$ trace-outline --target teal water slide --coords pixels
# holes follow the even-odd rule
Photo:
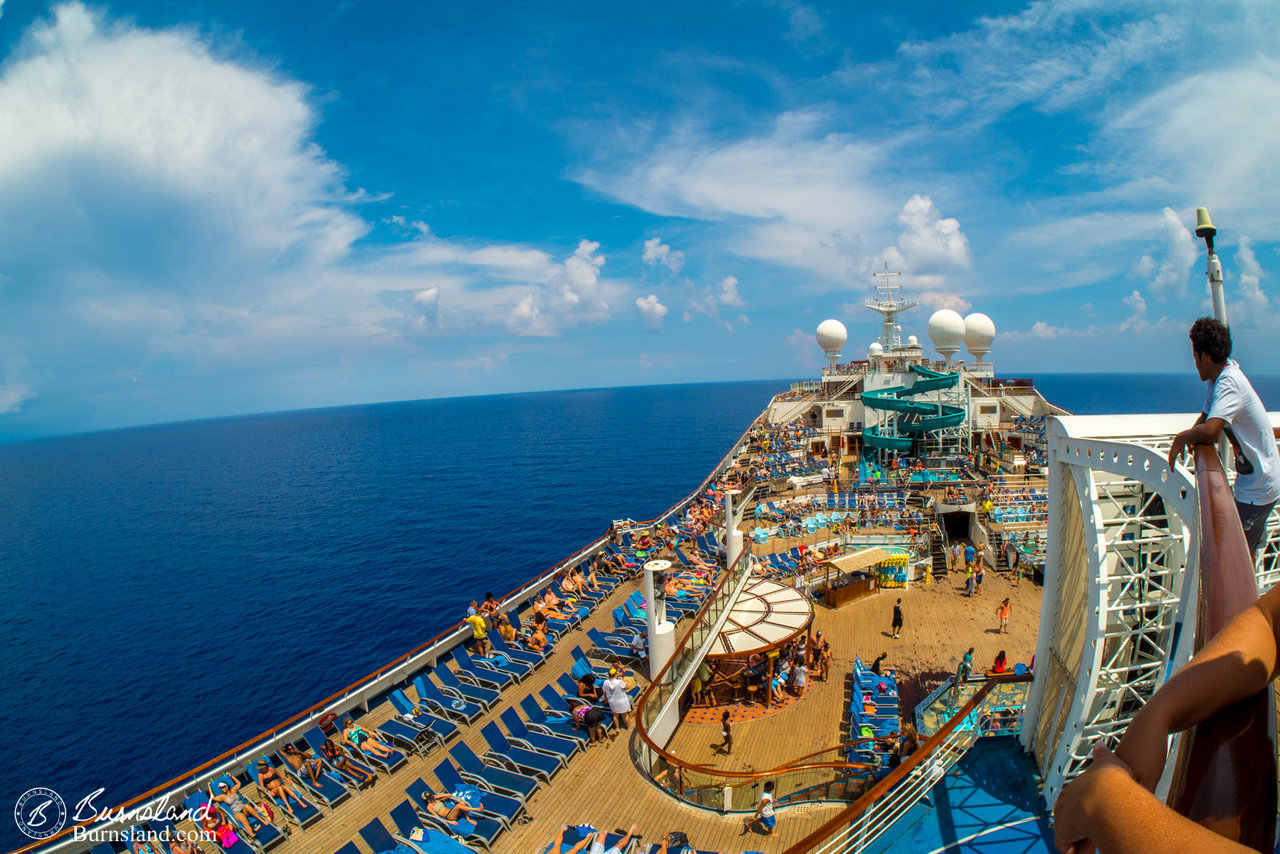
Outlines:
[[[914,365],[909,369],[919,377],[911,386],[898,386],[863,392],[861,398],[865,408],[896,413],[899,436],[886,436],[875,426],[863,430],[863,442],[866,447],[894,451],[909,451],[917,437],[925,433],[956,426],[964,422],[967,414],[964,407],[954,405],[923,402],[908,399],[924,393],[955,387],[959,381],[959,372],[945,373]]]

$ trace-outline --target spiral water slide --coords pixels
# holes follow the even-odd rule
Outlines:
[[[939,372],[913,364],[910,369],[918,377],[911,386],[899,386],[862,392],[863,407],[895,413],[898,436],[885,436],[876,425],[863,430],[863,444],[868,448],[896,451],[908,451],[917,437],[926,433],[959,425],[964,421],[967,413],[964,407],[947,404],[923,402],[907,399],[929,392],[955,387],[959,381],[959,374]]]

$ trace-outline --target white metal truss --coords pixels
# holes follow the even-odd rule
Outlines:
[[[1028,718],[1051,715],[1048,727],[1024,727],[1023,743],[1037,751],[1044,778],[1046,799],[1052,804],[1063,785],[1082,770],[1096,740],[1114,741],[1173,668],[1190,657],[1195,613],[1188,614],[1183,580],[1193,579],[1199,538],[1194,480],[1182,465],[1170,471],[1166,459],[1171,434],[1126,435],[1123,439],[1075,438],[1058,422],[1049,439],[1050,508],[1051,526],[1065,518],[1079,521],[1083,532],[1053,531],[1036,662],[1058,661],[1059,679],[1074,675],[1074,684],[1063,686],[1054,709],[1043,708],[1047,687],[1039,676],[1029,699]],[[1071,574],[1084,573],[1084,603],[1065,603],[1058,601]],[[1073,513],[1062,505],[1074,501]]]

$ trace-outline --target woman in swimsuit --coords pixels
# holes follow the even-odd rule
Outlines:
[[[469,813],[478,809],[470,806],[461,800],[450,795],[438,795],[429,793],[424,796],[425,806],[428,813],[444,821],[453,827],[457,828],[458,819],[467,817]],[[455,804],[451,807],[444,806],[444,799],[451,800]]]
[[[268,792],[271,796],[282,804],[284,808],[291,816],[295,815],[289,803],[290,797],[300,807],[307,808],[311,805],[302,800],[295,791],[275,768],[271,767],[265,759],[260,759],[257,764],[256,779],[259,789]]]
[[[360,783],[371,782],[375,781],[375,775],[358,766],[346,756],[332,739],[327,739],[322,748],[322,753],[336,769],[357,779]]]
[[[595,683],[596,679],[593,674],[589,673],[581,678],[578,683],[577,696],[582,699],[590,703],[595,704],[600,700],[601,694]]]
[[[394,753],[393,748],[379,741],[353,722],[352,718],[345,718],[343,725],[343,739],[358,751],[367,752],[378,758],[386,758]]]
[[[215,808],[211,808],[201,820],[200,825],[205,837],[215,839],[223,849],[230,849],[239,841],[233,829],[225,820],[220,812]]]
[[[569,617],[555,609],[552,602],[558,603],[559,599],[548,589],[544,595],[536,598],[534,604],[536,614],[540,615],[546,618],[554,619],[562,621],[568,621]]]
[[[179,831],[175,838],[169,839],[168,844],[171,854],[204,854],[203,850],[196,842],[180,832]]]
[[[232,788],[224,781],[219,783],[220,794],[215,794],[211,782],[209,792],[212,800],[222,803],[244,829],[251,839],[257,839],[251,827],[247,817],[251,816],[264,825],[269,824],[256,807],[246,802],[239,794],[241,786],[238,782]]]
[[[319,776],[322,772],[322,764],[320,760],[309,752],[304,752],[290,743],[284,747],[282,751],[283,756],[295,773],[300,774],[305,771],[313,784],[319,784]]]

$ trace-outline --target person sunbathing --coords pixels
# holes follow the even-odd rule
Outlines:
[[[257,762],[255,779],[260,790],[268,793],[281,804],[288,814],[294,817],[295,813],[289,803],[290,797],[300,807],[308,809],[311,805],[299,797],[293,788],[276,769],[270,766],[266,759],[261,759]]]
[[[479,612],[481,616],[491,616],[497,613],[500,608],[500,603],[496,600],[495,595],[491,592],[486,592],[485,601],[479,606]]]
[[[498,634],[504,642],[509,643],[515,642],[518,634],[515,628],[511,624],[506,614],[498,614],[495,618],[496,627]]]
[[[424,797],[424,805],[428,813],[443,821],[455,829],[459,828],[458,819],[468,819],[468,814],[478,810],[478,808],[470,806],[460,799],[448,794],[439,795],[432,793],[427,793]],[[446,806],[445,800],[453,802],[453,806]]]
[[[199,822],[205,839],[214,839],[220,847],[229,850],[240,841],[231,825],[227,823],[222,814],[215,808],[210,808]],[[250,838],[256,838],[251,831],[247,831]]]
[[[328,739],[322,746],[322,753],[334,768],[354,778],[361,784],[374,781],[375,776],[351,760],[347,756],[332,739]]]
[[[323,771],[321,760],[308,751],[304,752],[292,744],[287,744],[282,750],[283,757],[297,775],[301,776],[304,771],[314,785],[319,783],[319,776]]]
[[[668,575],[664,582],[664,593],[667,598],[678,598],[680,599],[689,598],[691,587],[677,580],[674,576]]]
[[[579,679],[577,689],[577,697],[593,704],[598,703],[601,697],[600,691],[596,684],[596,678],[593,673],[588,673]]]
[[[212,782],[209,787],[209,793],[212,800],[221,803],[243,828],[251,839],[257,838],[247,818],[252,817],[263,825],[269,823],[257,808],[252,804],[245,801],[240,795],[241,786],[237,781],[233,787],[223,780],[218,784],[219,792],[215,794]]]
[[[365,730],[354,723],[352,719],[348,717],[343,721],[343,739],[359,752],[366,752],[378,758],[385,758],[394,754],[394,749],[375,738]]]
[[[558,610],[552,603],[558,604],[560,601],[549,588],[544,594],[535,598],[534,605],[536,614],[540,615],[548,619],[555,619],[564,622],[568,622],[571,618],[566,614]]]

